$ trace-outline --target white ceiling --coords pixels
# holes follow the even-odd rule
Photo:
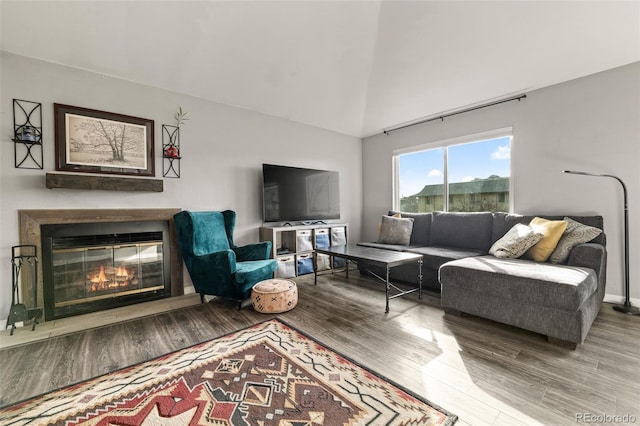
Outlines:
[[[88,70],[361,137],[379,133],[383,128],[481,102],[554,84],[640,60],[640,1],[515,1],[273,1],[267,0],[245,1],[63,1],[1,0],[1,50]]]

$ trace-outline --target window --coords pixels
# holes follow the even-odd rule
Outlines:
[[[416,148],[394,154],[395,176],[394,208],[408,212],[454,211],[461,212],[490,211],[510,211],[510,166],[512,138],[510,129],[446,141],[427,147]]]

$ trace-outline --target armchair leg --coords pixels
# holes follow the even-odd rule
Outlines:
[[[252,305],[252,301],[251,298],[246,298],[248,299],[240,300],[237,303],[237,309],[240,310],[247,307]]]

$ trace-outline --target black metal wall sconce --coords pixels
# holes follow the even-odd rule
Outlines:
[[[163,177],[172,178],[180,178],[180,162],[181,158],[180,151],[180,127],[169,125],[162,125],[162,139],[163,173]]]
[[[34,169],[43,169],[42,132],[42,104],[37,102],[28,101],[19,99],[13,99],[13,122],[14,134],[12,140],[14,143],[14,160],[15,168]]]

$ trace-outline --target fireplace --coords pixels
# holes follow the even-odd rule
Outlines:
[[[183,261],[178,247],[173,220],[173,215],[182,209],[161,208],[157,209],[90,209],[19,210],[20,234],[20,243],[36,245],[39,261],[37,275],[37,291],[22,283],[22,298],[26,305],[44,307],[44,321],[120,306],[184,294],[183,273]],[[26,283],[32,282],[27,276]]]
[[[41,230],[45,320],[49,320],[163,298],[170,296],[169,228],[167,221],[150,221],[146,222],[127,222],[42,225]]]

